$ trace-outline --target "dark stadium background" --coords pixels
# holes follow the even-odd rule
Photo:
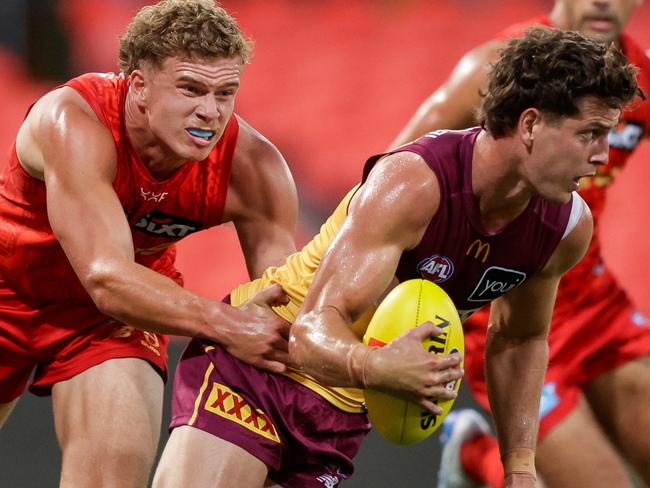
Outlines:
[[[488,39],[507,25],[550,11],[551,0],[237,0],[222,1],[256,43],[254,62],[246,69],[236,106],[239,113],[277,145],[291,166],[301,197],[300,245],[307,241],[342,196],[358,180],[364,158],[385,148],[425,97],[442,82],[460,56],[471,47]],[[88,71],[112,71],[116,69],[117,38],[135,11],[148,2],[129,0],[1,0],[0,5],[0,107],[0,151],[8,150],[26,108],[42,93],[75,74]],[[650,151],[646,142],[614,184],[604,222],[606,258],[641,309],[650,313],[647,213],[649,207]],[[48,487],[57,485],[60,456],[56,442],[49,400],[26,394],[0,434],[0,487]],[[407,447],[392,446],[372,433],[359,454],[357,473],[345,487],[432,487],[439,461],[438,441],[435,435],[424,443]],[[210,297],[220,297],[247,277],[233,229],[227,227],[192,236],[180,246],[179,267],[185,272],[187,287]],[[627,30],[645,47],[650,47],[650,3],[639,6]],[[176,339],[170,350],[172,370],[184,342]],[[455,407],[472,404],[466,390]],[[163,426],[162,445],[167,435]]]

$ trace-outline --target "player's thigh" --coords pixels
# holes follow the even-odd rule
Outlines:
[[[536,461],[539,474],[549,488],[572,488],[579,487],[602,488],[633,488],[625,469],[614,448],[600,427],[585,399],[581,397],[577,407],[551,430],[538,445]]]
[[[650,356],[643,356],[600,376],[589,383],[586,389],[586,395],[597,417],[603,428],[624,455],[640,472],[644,477],[646,481],[650,483],[650,440],[648,434],[650,430]]]
[[[6,421],[18,402],[18,397],[15,400],[5,403],[0,404],[0,429],[4,425]]]
[[[261,488],[266,485],[267,467],[263,462],[239,446],[196,428],[188,426],[181,426],[173,430],[164,450],[154,478],[153,488],[191,487],[196,488],[227,488],[236,486],[243,488]]]
[[[161,377],[147,361],[136,358],[119,358],[108,360],[85,371],[68,380],[56,383],[52,391],[56,431],[63,451],[64,468],[67,461],[78,470],[95,469],[107,463],[122,463],[126,472],[130,469],[138,470],[140,464],[148,472],[154,459],[159,438],[164,386]]]

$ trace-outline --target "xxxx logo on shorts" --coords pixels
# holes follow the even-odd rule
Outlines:
[[[261,409],[254,409],[239,395],[226,386],[215,382],[213,382],[211,391],[205,404],[205,409],[210,412],[237,423],[250,430],[266,438],[279,443],[281,442],[278,436],[275,428],[268,416]]]

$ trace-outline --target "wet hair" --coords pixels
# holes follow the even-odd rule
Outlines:
[[[252,48],[252,42],[244,37],[235,20],[222,8],[216,5],[213,0],[164,0],[153,5],[142,8],[129,24],[126,32],[120,40],[119,65],[122,72],[127,75],[137,69],[143,68],[143,61],[159,69],[166,58],[178,56],[187,60],[240,57],[243,64],[249,61]]]
[[[593,96],[603,100],[609,107],[622,109],[638,95],[646,99],[636,82],[637,68],[629,64],[623,53],[612,44],[598,43],[578,33],[540,27],[534,27],[527,31],[524,37],[509,40],[490,72],[488,87],[478,117],[480,125],[496,138],[504,136],[516,127],[521,113],[528,108],[534,107],[551,118],[571,117],[579,113],[579,101],[585,97]]]

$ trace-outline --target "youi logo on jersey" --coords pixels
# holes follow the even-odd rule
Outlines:
[[[441,283],[450,278],[454,271],[454,266],[452,261],[447,257],[439,255],[433,255],[421,261],[417,266],[417,270],[421,277],[435,283]]]
[[[468,301],[475,302],[486,302],[494,300],[524,282],[527,276],[526,273],[516,270],[496,266],[492,266],[486,269],[478,283],[468,299]]]

